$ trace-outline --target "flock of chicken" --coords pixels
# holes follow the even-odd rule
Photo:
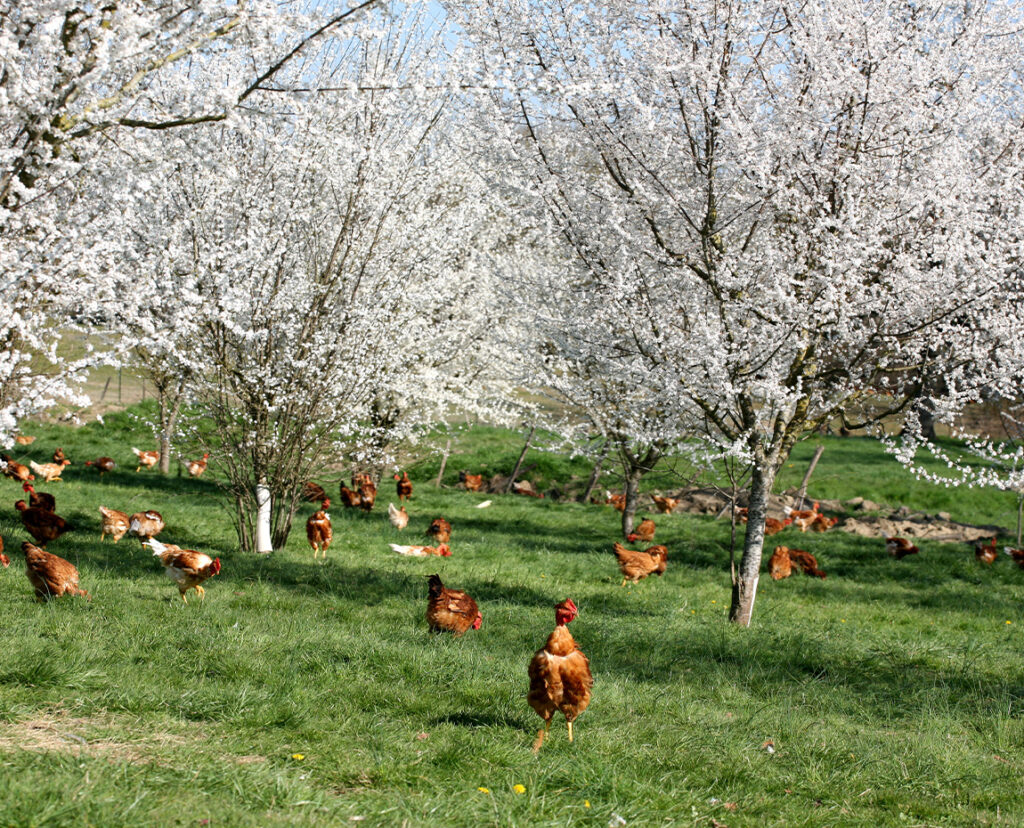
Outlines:
[[[544,722],[533,748],[539,750],[555,712],[562,712],[567,722],[569,741],[573,741],[573,721],[589,705],[592,682],[588,659],[577,646],[567,627],[579,611],[569,598],[556,606],[556,626],[543,647],[535,653],[528,670],[530,681],[528,701]],[[483,617],[475,600],[465,592],[445,586],[438,574],[431,574],[428,579],[426,620],[431,633],[451,632],[456,638],[482,627]],[[303,489],[303,498],[320,506],[306,522],[307,539],[316,557],[324,557],[334,535],[328,510],[331,502],[324,489],[314,482],[307,482]],[[452,526],[446,518],[436,517],[425,532],[435,545],[415,545],[389,544],[394,553],[413,557],[450,557]],[[632,552],[616,545],[625,580],[637,581],[654,571],[664,572],[667,550],[661,546],[659,554]],[[368,474],[358,473],[351,478],[351,488],[340,483],[342,502],[346,507],[370,512],[377,498],[377,488]],[[389,502],[388,511],[389,522],[399,531],[406,529],[410,519],[404,503],[412,497],[413,485],[406,472],[394,475],[399,506]],[[483,477],[462,472],[459,480],[468,491],[479,491]],[[631,535],[629,540],[653,538],[654,523],[648,520],[638,527],[639,532],[649,532],[649,537]],[[491,501],[483,501],[477,508],[489,506]]]
[[[0,453],[0,472],[20,482],[30,500],[15,503],[25,529],[37,543],[23,542],[27,576],[39,601],[68,594],[91,597],[80,585],[77,567],[44,549],[47,544],[73,528],[55,512],[56,504],[53,494],[35,491],[33,483],[37,476],[49,483],[61,481],[61,473],[70,462],[58,447],[51,463],[23,465]],[[588,661],[567,628],[579,611],[570,598],[555,606],[556,627],[530,661],[528,703],[544,721],[533,748],[539,751],[556,711],[564,714],[570,743],[573,739],[573,723],[589,704],[593,681]],[[220,559],[155,539],[164,528],[163,517],[152,509],[130,515],[101,505],[101,541],[110,535],[116,544],[126,533],[136,537],[160,559],[168,576],[176,582],[182,599],[187,604],[187,592],[193,589],[204,599],[203,582],[221,572]],[[474,599],[463,591],[446,587],[437,573],[428,577],[426,621],[432,633],[449,632],[457,637],[482,627],[483,617]],[[664,545],[652,545],[643,550],[632,550],[616,542],[612,545],[623,578],[621,586],[666,572],[668,551]],[[321,486],[309,481],[302,492],[305,499],[320,505],[306,522],[306,534],[315,558],[325,557],[333,535],[329,509],[331,501]],[[777,545],[768,563],[770,577],[775,580],[789,577],[796,568],[813,577],[827,578],[814,556],[803,550]],[[766,519],[765,536],[776,535],[792,524],[801,531],[827,532],[839,519],[822,514],[816,501],[810,510],[787,509],[785,520]],[[433,539],[434,546],[389,544],[400,555],[450,557],[452,525],[440,516],[432,521],[426,533]],[[369,474],[358,473],[353,476],[351,489],[342,482],[340,488],[343,506],[370,512],[377,498],[377,488]],[[399,507],[388,503],[389,522],[400,531],[407,527],[410,519],[404,502],[410,498],[414,487],[406,472],[394,476]],[[654,521],[645,517],[627,537],[627,542],[653,542],[656,530]],[[909,541],[900,537],[884,538],[888,552],[898,559],[920,551]],[[160,452],[132,449],[138,460],[137,471],[156,466]],[[975,548],[977,559],[990,565],[996,558],[996,538]],[[208,453],[185,464],[190,476],[199,477],[206,469]],[[117,467],[113,458],[101,457],[85,463],[104,474]],[[462,472],[459,481],[468,491],[479,491],[483,477]],[[654,494],[654,506],[663,513],[671,513],[678,501]],[[622,511],[625,507],[625,496],[607,493],[606,503]],[[1023,568],[1024,550],[1005,549]],[[9,566],[0,537],[0,565]],[[737,520],[747,522],[747,509],[737,509]],[[516,493],[535,495],[530,488]]]
[[[25,529],[36,543],[24,541],[21,548],[26,560],[26,573],[39,601],[66,595],[80,595],[90,599],[88,592],[80,587],[78,569],[68,561],[47,551],[46,545],[72,529],[71,525],[56,513],[56,498],[49,492],[36,492],[33,483],[38,476],[48,483],[61,481],[61,473],[70,462],[58,446],[50,463],[38,464],[33,461],[27,466],[17,462],[5,454],[0,454],[0,471],[7,477],[22,482],[22,489],[29,497],[29,503],[19,499],[14,505]],[[221,571],[220,561],[200,552],[157,541],[154,537],[164,529],[164,520],[158,511],[150,510],[129,514],[101,505],[101,541],[110,535],[116,543],[127,534],[135,536],[159,558],[167,575],[177,583],[182,600],[187,603],[186,593],[193,589],[204,598],[203,582]],[[138,459],[137,472],[143,467],[151,468],[159,462],[160,452],[133,450]],[[85,462],[86,467],[95,467],[102,476],[116,468],[116,462],[109,456]],[[208,453],[201,459],[184,463],[191,477],[199,477],[207,469]],[[9,566],[10,560],[3,552],[3,539],[0,537],[0,565]]]

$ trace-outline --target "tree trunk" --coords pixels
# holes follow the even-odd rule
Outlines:
[[[246,500],[236,494],[235,498],[236,506],[236,527],[238,535],[240,548],[244,551],[249,552],[253,551],[253,538],[250,505]]]
[[[443,476],[449,456],[451,447],[451,440],[449,437],[442,457],[438,474],[434,484],[435,488],[440,488]]]
[[[1022,518],[1024,518],[1024,491],[1018,495],[1017,529],[1016,538],[1017,547],[1020,548],[1022,544]]]
[[[805,505],[806,495],[809,482],[819,460],[824,451],[824,446],[819,444],[805,474],[797,494],[798,502],[797,509],[804,509]]]
[[[536,430],[536,425],[531,427],[523,448],[505,487],[505,493],[510,493],[518,475],[526,455],[529,449]]]
[[[738,572],[734,577],[729,620],[747,627],[750,623],[755,600],[761,564],[764,541],[765,521],[769,496],[774,480],[774,472],[755,463],[752,470],[750,486],[750,497],[748,505],[748,519],[743,551]]]
[[[589,479],[585,489],[578,502],[587,503],[591,495],[598,484],[604,463],[610,451],[611,443],[607,440],[603,447],[600,455],[593,468]]]
[[[182,396],[180,385],[172,399],[168,399],[168,393],[161,387],[157,385],[160,410],[160,452],[159,469],[161,473],[168,474],[170,469],[171,439],[180,409]]]
[[[298,502],[294,495],[289,499],[279,495],[275,502],[275,507],[272,511],[271,529],[272,543],[273,548],[280,549],[284,547],[290,534],[292,523],[298,506]]]
[[[258,509],[256,531],[256,553],[261,554],[270,554],[273,550],[271,535],[271,495],[267,483],[263,482],[256,486],[256,496]]]
[[[623,537],[625,538],[633,531],[635,514],[637,510],[639,495],[639,487],[644,470],[638,466],[634,466],[628,470],[625,479],[625,506],[622,517],[622,523]]]

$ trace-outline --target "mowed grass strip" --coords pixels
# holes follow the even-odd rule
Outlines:
[[[1024,573],[1003,555],[991,569],[977,563],[967,545],[921,543],[922,554],[898,562],[888,557],[880,540],[787,531],[773,540],[809,550],[829,576],[762,582],[750,630],[728,625],[728,524],[686,515],[657,516],[657,540],[670,548],[668,573],[622,589],[611,545],[618,536],[619,514],[606,507],[433,489],[436,462],[415,468],[410,527],[400,534],[387,522],[388,478],[370,516],[331,508],[335,539],[325,563],[314,563],[301,526],[315,506],[303,505],[287,548],[266,558],[239,554],[230,520],[212,480],[134,472],[130,445],[147,448],[145,432],[124,414],[79,430],[40,425],[37,442],[13,455],[43,461],[60,444],[74,462],[62,482],[37,487],[58,497],[58,511],[78,527],[48,547],[76,564],[93,599],[34,604],[18,547],[26,536],[12,507],[21,487],[0,479],[0,526],[13,566],[0,572],[0,599],[6,609],[0,670],[0,825],[607,825],[614,813],[634,825],[936,825],[1020,824],[1024,816],[1024,659],[1021,638]],[[527,662],[553,627],[553,604],[570,595],[581,609],[571,631],[592,662],[594,696],[570,746],[560,717],[539,756],[529,750],[541,721],[525,703]],[[207,601],[184,604],[157,561],[133,539],[99,543],[99,504],[130,512],[155,507],[168,521],[161,538],[222,557],[223,572],[207,583]],[[933,510],[947,493],[914,482],[866,440],[830,441],[811,490],[854,489],[851,474],[864,476],[862,497]],[[458,640],[428,634],[424,620],[427,574],[475,596],[484,625]],[[494,471],[521,449],[521,435],[485,429],[462,434],[444,482],[485,459]],[[388,542],[419,543],[431,518],[443,515],[453,523],[452,558],[405,559],[389,551]],[[986,522],[997,521],[1007,506],[1006,496],[971,492]],[[587,474],[587,464],[544,455],[551,477]],[[119,459],[120,468],[102,481],[81,463],[103,453]],[[338,473],[318,480],[334,495]],[[799,456],[789,474],[802,476]]]

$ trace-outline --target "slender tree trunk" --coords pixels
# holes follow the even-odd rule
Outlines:
[[[438,474],[434,484],[436,488],[440,488],[443,476],[449,456],[451,447],[451,440],[449,437],[442,457]]]
[[[816,450],[805,474],[798,491],[798,509],[803,509],[805,505],[806,495],[809,482],[819,460],[824,450],[824,445],[819,445]]]
[[[1016,536],[1016,543],[1018,548],[1020,548],[1022,544],[1022,519],[1024,519],[1024,491],[1018,495],[1017,529]]]
[[[274,501],[274,507],[272,511],[271,529],[272,543],[273,548],[282,549],[286,544],[298,506],[298,502],[293,495],[290,500],[280,495]]]
[[[596,462],[593,468],[585,489],[578,502],[584,503],[588,502],[590,497],[597,486],[606,459],[610,451],[611,445],[610,441],[606,441]]]
[[[270,554],[273,550],[271,535],[271,510],[272,506],[270,491],[264,480],[256,486],[257,509],[258,507],[256,531],[256,553],[261,554]]]
[[[755,462],[751,475],[747,525],[739,570],[734,577],[730,613],[730,621],[746,626],[750,623],[755,600],[761,564],[764,541],[765,522],[769,495],[774,481],[775,470],[765,468],[759,463]]]
[[[625,479],[625,506],[622,516],[622,529],[624,538],[633,531],[639,496],[639,487],[644,470],[638,466],[634,465],[627,472]]]
[[[253,531],[252,513],[249,502],[244,498],[236,494],[235,496],[236,508],[236,518],[235,523],[238,536],[240,549],[247,552],[252,552],[254,548],[253,541],[254,540]]]
[[[536,425],[531,427],[523,448],[505,487],[505,493],[511,492],[512,486],[516,480],[526,455],[529,449],[536,430]]]
[[[159,469],[164,475],[169,473],[171,456],[171,437],[174,431],[180,410],[182,396],[180,384],[172,399],[168,399],[168,393],[163,389],[158,387],[158,391],[160,410],[160,452]]]

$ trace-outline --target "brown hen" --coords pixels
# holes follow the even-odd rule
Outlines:
[[[79,574],[77,568],[65,559],[50,553],[26,541],[21,546],[26,559],[26,575],[34,587],[37,601],[43,601],[55,597],[60,597],[66,594],[90,597],[88,593],[79,587]]]
[[[544,647],[535,653],[528,667],[530,686],[527,697],[528,703],[545,722],[533,746],[534,752],[538,752],[550,728],[551,720],[556,711],[562,712],[567,722],[569,742],[573,742],[573,723],[589,704],[593,682],[588,660],[578,647],[567,627],[579,612],[570,598],[555,606],[557,626],[549,636]]]
[[[479,611],[476,602],[465,592],[445,587],[438,574],[429,576],[428,599],[426,618],[431,632],[439,632],[446,631],[454,633],[454,637],[460,637],[469,629],[480,629],[482,622],[482,615]]]

